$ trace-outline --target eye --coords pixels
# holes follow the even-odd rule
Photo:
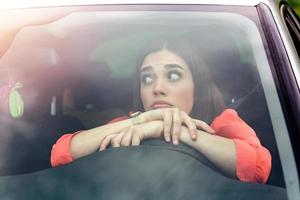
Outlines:
[[[144,74],[141,76],[141,80],[142,84],[147,85],[149,85],[153,83],[154,82],[154,78],[153,75],[149,74]]]
[[[176,71],[170,71],[168,74],[168,79],[172,81],[176,81],[179,80],[182,76],[182,74],[180,72]]]

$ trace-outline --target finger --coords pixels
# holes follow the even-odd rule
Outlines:
[[[132,139],[132,146],[139,146],[141,141],[141,139],[140,135],[136,133],[137,134],[133,134]]]
[[[181,115],[186,126],[188,127],[189,131],[190,134],[192,139],[195,140],[197,137],[196,132],[197,134],[197,127],[193,119],[187,114],[183,111],[181,111]]]
[[[112,134],[107,136],[103,139],[103,140],[100,145],[100,147],[99,151],[105,150],[107,147],[111,142],[112,138],[116,137],[118,135],[116,134]]]
[[[167,110],[166,109],[163,115],[164,115],[163,121],[164,119],[163,124],[164,122],[164,137],[167,142],[170,142],[171,140],[171,136],[172,120],[172,110],[170,109]]]
[[[207,133],[211,133],[213,134],[217,132],[211,128],[206,122],[200,120],[194,119],[193,120],[195,123],[197,127],[198,128],[203,130],[204,131],[209,132]]]
[[[130,128],[126,130],[124,135],[121,140],[121,146],[129,146],[131,142],[132,134],[132,132],[133,128],[131,126]]]
[[[121,140],[123,136],[125,133],[125,131],[122,132],[113,138],[112,137],[111,143],[112,147],[120,147]]]
[[[179,137],[181,130],[182,120],[180,110],[178,108],[174,108],[176,109],[173,109],[173,115],[172,120],[173,118],[172,129],[172,140],[174,145],[178,145],[179,143]]]

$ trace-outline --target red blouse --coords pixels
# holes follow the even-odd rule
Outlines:
[[[265,183],[269,176],[271,168],[271,157],[270,153],[266,148],[261,145],[259,140],[256,135],[255,131],[249,126],[238,116],[237,112],[231,109],[227,109],[215,118],[211,124],[211,127],[217,132],[214,134],[224,137],[229,138],[233,140],[236,146],[237,155],[236,168],[236,175],[241,181],[248,182],[254,182]],[[56,144],[53,145],[51,155],[51,165],[54,167],[66,164],[72,162],[73,160],[70,150],[70,142],[72,138],[75,134],[65,134],[57,140]],[[111,122],[121,121],[122,120],[127,119],[127,117],[122,117],[112,120]]]

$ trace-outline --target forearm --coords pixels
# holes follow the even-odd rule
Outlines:
[[[213,163],[217,167],[222,171],[229,177],[236,178],[236,148],[233,140],[204,132],[197,130],[197,140],[191,140],[191,139],[188,133],[181,134],[180,139],[183,142],[197,150]],[[185,128],[182,130],[186,132],[189,131]]]
[[[97,151],[100,147],[100,145],[103,139],[107,136],[111,134],[119,133],[122,130],[127,128],[132,125],[132,124],[129,118],[128,120],[125,120],[118,122],[98,127],[84,131],[80,132],[74,136],[71,140],[70,145],[70,151],[74,160],[84,156],[91,154]]]

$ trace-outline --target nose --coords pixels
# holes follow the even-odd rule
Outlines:
[[[161,80],[157,80],[154,85],[153,92],[154,95],[156,96],[163,95],[163,96],[167,95],[167,89],[165,83]]]

